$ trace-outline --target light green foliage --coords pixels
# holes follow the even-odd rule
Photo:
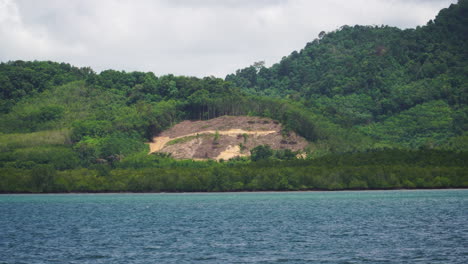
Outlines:
[[[378,107],[370,96],[365,94],[352,94],[350,95],[336,95],[332,98],[326,97],[320,97],[317,101],[317,105],[321,112],[325,113],[331,117],[335,119],[341,124],[348,126],[353,126],[351,125],[358,124],[369,123],[373,118],[373,112],[376,112],[380,109],[375,109]]]
[[[244,133],[242,135],[244,142],[244,144],[247,143],[248,139],[248,134]]]
[[[434,132],[432,123],[430,135],[422,129],[414,129],[405,136],[399,130],[393,138],[387,137],[386,144],[404,146],[419,147],[432,140],[437,144],[443,141],[441,133],[447,132],[446,137],[461,133],[460,124],[466,124],[467,117],[457,111],[466,107],[468,100],[468,59],[466,51],[468,47],[468,22],[466,14],[468,7],[468,1],[462,0],[440,12],[434,21],[430,21],[426,26],[406,30],[385,26],[344,26],[335,31],[321,34],[319,38],[309,43],[300,51],[294,52],[269,68],[263,67],[257,69],[253,66],[238,70],[235,74],[229,74],[225,79],[241,87],[246,93],[264,96],[288,98],[305,104],[309,111],[322,113],[333,122],[343,127],[371,126],[366,130],[366,134],[381,133],[369,131],[375,127],[388,126],[402,116],[396,117],[400,114],[405,115],[407,110],[435,101],[444,101],[453,112],[448,117],[444,107],[442,114],[446,120],[451,118],[457,120],[453,127],[448,126],[446,131]],[[437,112],[438,106],[429,104],[424,111]],[[393,134],[389,130],[382,133]],[[381,124],[384,119],[387,125]],[[439,119],[440,125],[444,122]]]
[[[418,105],[397,115],[391,117],[383,122],[361,128],[364,132],[385,142],[394,142],[406,147],[417,147],[427,145],[436,146],[445,143],[448,139],[454,135],[453,130],[453,112],[449,106],[443,101],[434,101]]]
[[[170,141],[166,143],[166,146],[174,145],[176,144],[185,143],[195,139],[204,138],[208,138],[212,135],[204,133],[206,134],[200,134],[189,136],[178,138]],[[219,138],[219,132],[218,134],[218,140]]]
[[[188,136],[180,138],[175,139],[170,141],[166,143],[166,146],[175,145],[175,144],[184,143],[191,141],[191,140],[199,138],[199,135],[194,135],[196,136]]]
[[[462,134],[462,135],[450,138],[444,145],[440,146],[441,150],[442,149],[457,151],[467,151],[468,147],[468,132],[466,132]]]
[[[0,151],[3,152],[18,148],[31,147],[46,145],[61,145],[70,143],[69,130],[67,129],[63,129],[61,130],[52,130],[44,131],[29,133],[20,133],[4,134],[0,134]]]
[[[218,131],[219,130],[216,130],[214,135],[213,138],[213,144],[217,144],[219,143],[220,135]]]
[[[257,63],[227,76],[224,80],[213,77],[202,78],[168,75],[158,77],[151,73],[106,70],[97,74],[89,68],[78,68],[64,63],[15,61],[0,64],[0,191],[25,192],[60,191],[192,191],[333,189],[467,187],[466,162],[468,119],[468,15],[468,0],[461,1],[441,11],[435,20],[422,27],[403,30],[386,26],[344,26],[333,32],[321,33],[319,37],[270,67]],[[214,162],[177,161],[163,154],[147,155],[148,149],[144,142],[183,119],[206,120],[223,115],[244,115],[269,117],[283,125],[285,138],[291,130],[309,140],[308,160],[302,161],[295,158],[296,153],[288,150],[274,151],[263,146],[252,150],[252,162],[246,157],[220,163]],[[219,133],[215,133],[214,142],[219,141]]]

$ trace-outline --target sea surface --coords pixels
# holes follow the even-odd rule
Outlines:
[[[31,195],[0,195],[0,263],[273,263],[468,263],[468,190],[423,190],[411,191],[396,191],[290,192],[272,193],[126,194],[53,194]]]

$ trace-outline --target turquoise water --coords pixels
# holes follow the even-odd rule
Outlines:
[[[0,263],[468,263],[468,190],[421,190],[415,191],[304,192],[294,193],[224,193],[190,194],[66,194],[32,195],[0,195]]]

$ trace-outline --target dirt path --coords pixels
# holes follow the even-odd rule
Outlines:
[[[150,153],[156,152],[162,149],[165,145],[165,144],[171,140],[169,137],[154,137],[152,142],[149,143],[150,150],[149,154]]]
[[[207,131],[202,131],[194,133],[187,134],[182,136],[172,138],[168,137],[154,137],[152,142],[149,143],[150,151],[150,153],[156,152],[164,148],[164,147],[169,141],[185,137],[198,135],[205,134],[215,134],[217,130],[205,130]],[[278,132],[274,130],[266,131],[249,131],[241,129],[229,129],[231,130],[217,131],[220,135],[236,136],[240,134],[255,135],[266,135]]]

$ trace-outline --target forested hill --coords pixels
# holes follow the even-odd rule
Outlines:
[[[323,33],[299,52],[295,52],[269,68],[257,63],[223,79],[212,77],[201,78],[169,75],[157,76],[150,72],[130,72],[107,70],[97,73],[88,67],[80,68],[64,63],[45,61],[13,61],[0,63],[0,192],[137,191],[199,191],[402,188],[468,187],[466,160],[468,149],[468,0],[462,0],[439,13],[436,19],[425,26],[406,30],[388,27],[344,26],[335,32]],[[266,117],[281,125],[280,137],[291,135],[293,131],[307,140],[303,156],[292,151],[272,150],[268,145],[251,146],[251,158],[242,157],[223,162],[176,160],[163,153],[149,155],[148,140],[182,121],[212,119],[225,115]]]
[[[443,135],[460,135],[468,129],[467,107],[468,95],[468,0],[460,0],[457,4],[453,4],[439,13],[434,21],[429,21],[425,26],[404,30],[387,26],[344,26],[333,32],[321,32],[317,39],[309,43],[300,52],[295,51],[271,67],[266,67],[260,62],[229,75],[225,79],[250,94],[275,97],[286,97],[302,103],[310,109],[323,114],[342,126],[359,128],[363,132],[377,139],[413,147],[423,144],[436,144],[443,141]],[[420,134],[424,130],[428,131],[426,135]]]

